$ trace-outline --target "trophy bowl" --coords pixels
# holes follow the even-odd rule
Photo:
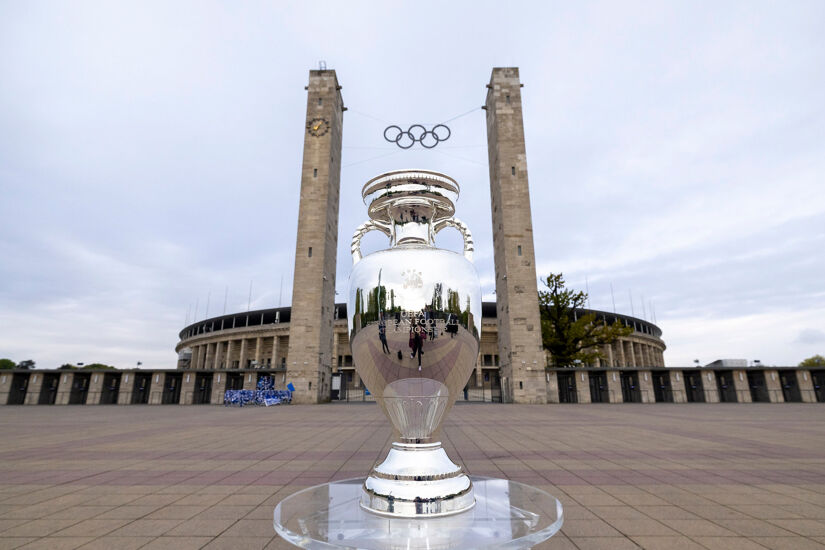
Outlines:
[[[481,298],[478,278],[472,262],[473,242],[469,229],[453,216],[460,189],[456,181],[441,173],[425,170],[399,170],[379,175],[366,183],[361,191],[370,220],[357,228],[352,241],[353,266],[348,295],[348,328],[355,367],[363,383],[372,394],[392,424],[395,437],[387,457],[373,468],[362,487],[360,505],[369,512],[396,517],[434,517],[462,512],[475,505],[472,482],[461,468],[450,460],[438,439],[444,418],[467,383],[477,361],[480,334]],[[459,230],[465,241],[463,254],[434,247],[435,234],[448,226]],[[359,243],[364,234],[375,229],[389,237],[389,248],[362,256]]]

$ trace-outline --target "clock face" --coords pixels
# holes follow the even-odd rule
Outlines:
[[[322,118],[312,118],[307,124],[307,130],[309,134],[318,137],[325,135],[329,130],[329,123],[326,119]]]

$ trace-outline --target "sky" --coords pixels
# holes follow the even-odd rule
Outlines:
[[[727,358],[757,359],[767,365],[792,365],[825,349],[825,6],[820,2],[255,2],[0,2],[0,357],[35,360],[38,367],[100,362],[121,367],[174,368],[178,334],[188,321],[231,312],[290,305],[308,75],[322,61],[337,72],[345,104],[337,276],[339,302],[346,300],[350,235],[367,217],[359,192],[364,182],[383,171],[416,167],[445,172],[462,185],[456,213],[474,232],[477,268],[486,300],[495,298],[484,100],[492,67],[519,66],[522,83],[525,134],[538,276],[562,272],[571,287],[589,291],[591,307],[653,319],[663,332],[668,367]],[[381,137],[386,125],[434,124],[459,116],[449,123],[453,136],[433,149],[400,150]],[[457,250],[461,246],[456,232],[444,231],[437,244]],[[387,245],[375,232],[364,239],[365,253]]]

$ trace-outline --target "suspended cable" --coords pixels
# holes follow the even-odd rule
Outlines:
[[[372,157],[358,161],[342,166],[342,168],[345,168],[364,163],[370,161],[375,160],[394,155],[400,152],[402,150],[396,150],[389,153]]]
[[[445,156],[455,159],[460,160],[481,166],[487,166],[486,164],[470,159],[456,155],[437,150],[434,151]]]
[[[476,111],[481,110],[480,107],[476,107],[466,112],[443,121],[443,122],[440,123],[443,124],[463,117]]]
[[[348,111],[362,116],[382,123],[383,124],[391,124],[385,120],[379,118],[374,116],[357,110],[350,107],[347,108]]]

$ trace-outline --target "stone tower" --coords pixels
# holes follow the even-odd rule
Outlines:
[[[493,68],[485,105],[487,126],[496,285],[497,316],[500,369],[505,400],[521,403],[545,403],[547,399],[545,376],[545,360],[542,345],[540,318],[537,296],[537,283],[521,100],[521,87],[518,68]]]
[[[295,386],[293,401],[299,403],[315,403],[329,399],[330,392],[333,338],[333,318],[335,290],[343,111],[343,101],[335,70],[311,70],[309,77],[301,184],[294,272],[289,346],[287,358],[287,380]]]

